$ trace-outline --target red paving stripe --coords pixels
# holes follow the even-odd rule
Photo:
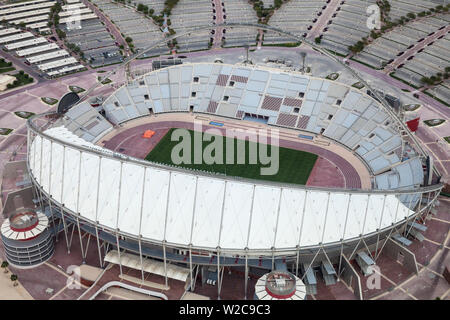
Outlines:
[[[283,98],[274,97],[267,95],[265,95],[265,97],[261,106],[261,109],[273,110],[274,111],[279,111],[280,108],[282,103]]]
[[[227,83],[229,78],[229,75],[221,74],[219,74],[216,82],[216,85],[221,86],[226,86]]]
[[[284,113],[280,113],[277,119],[277,125],[285,126],[290,127],[295,127],[295,125],[297,121],[298,116]]]
[[[286,97],[285,97],[283,101],[283,105],[287,106],[300,107],[301,107],[302,103],[302,101],[303,100],[294,98]]]
[[[231,77],[231,81],[234,81],[243,83],[247,83],[248,79],[248,77],[240,76],[236,75],[232,75]]]

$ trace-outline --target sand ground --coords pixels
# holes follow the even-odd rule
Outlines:
[[[2,270],[0,273],[0,300],[33,300],[33,298],[25,289],[18,280],[18,286],[13,286],[13,282],[10,280],[11,272],[5,274]]]

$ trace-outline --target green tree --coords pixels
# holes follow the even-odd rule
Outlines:
[[[7,266],[8,268],[9,264],[7,261],[2,261],[1,268],[5,269],[4,270],[4,273],[8,273]]]
[[[11,274],[10,279],[13,283],[14,286],[17,286],[18,284],[17,279],[18,281],[18,276],[15,274]]]
[[[65,39],[66,37],[66,33],[60,29],[56,29],[56,32],[59,38],[61,39]]]

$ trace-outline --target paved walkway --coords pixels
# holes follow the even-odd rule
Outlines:
[[[222,0],[213,0],[216,18],[215,21],[216,24],[221,24],[225,22],[223,10],[225,6],[222,6]],[[219,28],[215,28],[215,31],[213,44],[212,48],[220,48],[222,43],[223,31],[226,28],[222,27],[217,27]]]
[[[392,63],[388,65],[384,68],[383,72],[388,73],[393,71],[398,68],[398,66],[406,62],[408,58],[413,56],[420,50],[424,48],[431,43],[441,36],[446,35],[450,30],[450,24],[441,30],[437,30],[434,34],[430,36],[426,36],[421,42],[417,43],[410,49],[406,50],[403,54],[398,57],[396,57]]]
[[[33,298],[23,286],[20,282],[20,278],[17,282],[19,284],[15,287],[10,279],[12,272],[8,270],[8,273],[4,273],[2,268],[2,270],[0,273],[0,300],[33,300]]]
[[[322,15],[318,17],[318,19],[311,30],[309,31],[308,38],[314,39],[315,38],[321,35],[321,34],[328,23],[332,18],[333,14],[335,13],[337,8],[338,8],[341,1],[342,0],[331,0],[327,5],[326,9],[322,10]]]
[[[415,253],[419,269],[418,275],[413,274],[400,281],[395,281],[394,275],[381,270],[381,275],[385,280],[389,282],[390,289],[371,297],[372,300],[398,299],[429,300],[433,300],[438,297],[443,300],[450,300],[450,285],[444,278],[442,274],[445,267],[450,264],[450,199],[445,197],[439,197],[440,205],[436,208],[438,212],[437,217],[433,217],[426,223],[428,230],[424,233],[425,239],[422,244],[415,239],[412,245],[407,248]]]

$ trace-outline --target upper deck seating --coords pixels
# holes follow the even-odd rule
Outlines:
[[[83,102],[73,107],[66,112],[64,118],[61,120],[66,128],[67,128],[76,135],[81,138],[89,142],[95,142],[102,136],[110,130],[112,129],[112,125],[92,107],[87,102]]]

